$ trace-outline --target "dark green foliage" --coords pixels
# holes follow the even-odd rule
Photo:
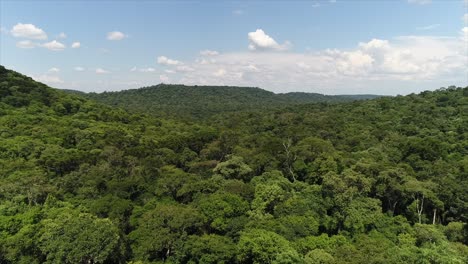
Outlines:
[[[135,114],[91,101],[82,96],[105,96],[71,94],[50,88],[18,73],[0,67],[0,263],[362,263],[468,263],[468,140],[468,88],[451,87],[421,94],[333,104],[304,104],[303,94],[276,95],[259,89],[245,88],[163,86],[119,93],[107,93],[109,99],[129,102],[123,107],[148,106],[154,92],[164,97],[166,105],[153,104],[148,114]],[[188,103],[200,99],[204,106],[194,111],[200,105]],[[280,105],[277,100],[294,100]],[[184,96],[173,98],[169,95],[179,94]]]
[[[168,116],[185,119],[192,118],[199,119],[203,119],[220,113],[242,111],[249,110],[253,111],[269,109],[273,109],[284,106],[311,103],[328,103],[347,102],[355,100],[361,100],[377,98],[377,95],[337,95],[335,96],[312,93],[296,93],[276,94],[259,88],[247,87],[205,86],[192,86],[160,84],[154,86],[116,92],[90,93],[86,94],[76,91],[66,90],[67,93],[79,94],[91,99],[114,106],[118,106],[129,110],[147,113],[157,116],[164,117]]]

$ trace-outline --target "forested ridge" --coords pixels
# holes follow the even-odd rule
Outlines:
[[[208,114],[203,120],[178,118],[176,114],[166,118],[163,114],[131,112],[96,102],[78,94],[67,93],[34,81],[28,77],[0,66],[0,263],[312,263],[468,263],[468,257],[468,88],[452,87],[410,95],[331,104],[327,102],[292,105]],[[213,112],[208,104],[200,114]]]
[[[256,111],[273,109],[290,105],[325,102],[332,103],[347,102],[357,100],[371,99],[379,97],[378,95],[326,95],[315,93],[301,93],[297,92],[278,94],[258,88],[250,87],[206,86],[194,86],[163,84],[158,85],[116,92],[90,93],[84,93],[71,90],[67,90],[68,93],[77,93],[83,96],[108,105],[121,107],[130,111],[150,114],[159,117],[174,117],[178,119],[191,120],[189,119],[203,120],[214,115],[221,113],[228,113],[247,110]]]

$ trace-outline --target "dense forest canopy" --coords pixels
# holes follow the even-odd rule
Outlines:
[[[203,121],[167,118],[162,114],[171,109],[156,106],[148,110],[148,114],[132,112],[93,101],[85,96],[53,89],[28,77],[0,66],[0,263],[330,263],[468,263],[468,88],[452,87],[410,95],[340,103],[292,104],[233,112],[227,111],[212,115],[221,106],[217,104],[196,105],[201,108],[195,115],[206,115]],[[148,104],[141,95],[133,94],[127,105]],[[194,97],[187,95],[177,98],[180,104],[196,104]],[[239,93],[257,93],[259,99],[268,97],[269,92],[239,89]]]
[[[277,94],[259,88],[247,87],[209,86],[193,86],[160,84],[159,85],[115,92],[91,93],[84,93],[71,90],[67,90],[68,93],[73,93],[81,95],[99,102],[124,108],[133,112],[147,113],[159,117],[175,117],[178,119],[195,119],[200,120],[221,113],[251,110],[252,111],[265,110],[292,105],[323,102],[330,103],[347,102],[357,100],[371,99],[379,97],[378,95],[326,95],[315,93],[300,93],[296,92],[292,93]]]

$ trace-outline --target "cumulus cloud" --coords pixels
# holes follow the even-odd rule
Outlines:
[[[117,40],[121,40],[127,37],[125,34],[119,31],[111,31],[113,32],[108,32],[107,35],[107,39],[109,40],[113,40],[113,41]]]
[[[422,5],[429,4],[433,1],[429,0],[408,0],[408,3],[413,4],[418,4]]]
[[[159,74],[140,74],[138,80],[149,86],[154,80],[154,76],[164,83],[172,82],[193,85],[219,85],[256,86],[276,92],[299,91],[318,92],[328,94],[358,93],[393,94],[414,92],[454,84],[464,85],[466,81],[466,62],[468,58],[465,40],[468,41],[468,27],[464,27],[458,34],[451,37],[419,36],[404,36],[388,39],[369,39],[358,43],[354,46],[346,49],[327,49],[302,53],[293,51],[287,52],[251,52],[246,50],[241,52],[224,52],[213,56],[205,53],[192,60],[183,62],[161,56],[156,59],[158,63],[165,66]],[[130,71],[139,72],[150,69],[133,67]],[[132,88],[123,84],[119,84],[118,88],[125,89]],[[273,47],[279,43],[274,41]],[[276,49],[262,49],[269,51]],[[129,81],[120,79],[115,81]]]
[[[215,63],[216,61],[216,59],[210,58],[197,58],[195,61],[200,64],[208,64]]]
[[[35,47],[39,44],[33,42],[29,40],[22,40],[24,41],[20,41],[16,43],[16,47],[26,49],[30,49]]]
[[[373,65],[374,59],[371,55],[364,52],[360,50],[345,52],[339,51],[334,51],[327,54],[328,55],[335,60],[336,65],[338,72],[345,76],[351,76],[366,75]]]
[[[205,85],[223,85],[256,86],[279,92],[312,89],[316,92],[329,93],[358,93],[362,87],[367,87],[366,92],[389,94],[404,93],[411,84],[436,80],[446,85],[462,81],[466,70],[465,62],[468,58],[463,43],[458,37],[404,36],[392,39],[372,39],[368,41],[359,43],[353,49],[331,49],[314,52],[303,53],[289,52],[247,52],[225,53],[217,55],[214,61],[199,59],[183,64],[194,70],[180,73],[180,77],[176,74],[173,81],[179,83]],[[468,27],[461,32],[468,32]],[[424,89],[428,87],[417,85]]]
[[[254,32],[249,32],[248,35],[249,44],[248,49],[254,51],[258,50],[262,51],[260,50],[268,51],[266,50],[275,51],[283,51],[289,49],[290,45],[289,41],[281,45],[276,42],[273,38],[268,35],[261,29],[258,29]]]
[[[55,73],[60,72],[60,69],[55,67],[53,67],[49,69],[48,72]]]
[[[389,41],[387,40],[375,39],[373,39],[368,42],[360,42],[358,46],[363,49],[366,50],[386,49],[390,48]]]
[[[80,72],[84,71],[85,69],[83,67],[79,66],[75,67],[74,66],[74,70]]]
[[[79,42],[73,42],[71,46],[71,48],[80,48],[81,47],[81,43]]]
[[[65,49],[66,48],[65,45],[55,40],[53,40],[53,41],[42,44],[41,46],[50,50],[55,51],[61,51]]]
[[[39,28],[32,24],[25,24],[19,23],[14,26],[10,32],[14,37],[23,38],[33,39],[42,40],[47,39],[47,34],[40,28]]]
[[[111,72],[106,70],[105,70],[101,68],[97,68],[95,71],[96,74],[106,74]]]
[[[137,67],[135,66],[131,68],[130,71],[130,72],[134,72],[137,71]]]
[[[461,37],[464,42],[468,42],[468,27],[463,27],[461,30]],[[468,43],[466,44],[467,46],[468,44]]]
[[[157,63],[159,64],[171,66],[184,64],[181,62],[176,60],[170,59],[164,56],[159,56],[157,59]]]
[[[202,50],[204,51],[200,51],[200,55],[205,56],[214,56],[219,55],[219,52],[212,50]]]

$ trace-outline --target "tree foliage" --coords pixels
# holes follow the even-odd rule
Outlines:
[[[468,159],[467,120],[468,88],[452,87],[403,96],[377,98],[372,100],[335,103],[305,104],[300,95],[275,96],[259,89],[243,88],[196,88],[165,86],[155,88],[100,95],[119,102],[144,106],[157,94],[160,100],[180,104],[173,107],[156,104],[145,113],[137,113],[98,103],[76,93],[64,93],[0,66],[0,263],[359,263],[466,263],[468,254]],[[275,103],[286,96],[302,103]],[[259,103],[258,98],[273,98],[268,107]],[[211,104],[194,104],[201,96]],[[166,97],[178,93],[187,95],[178,99]],[[259,104],[257,108],[246,107]]]

